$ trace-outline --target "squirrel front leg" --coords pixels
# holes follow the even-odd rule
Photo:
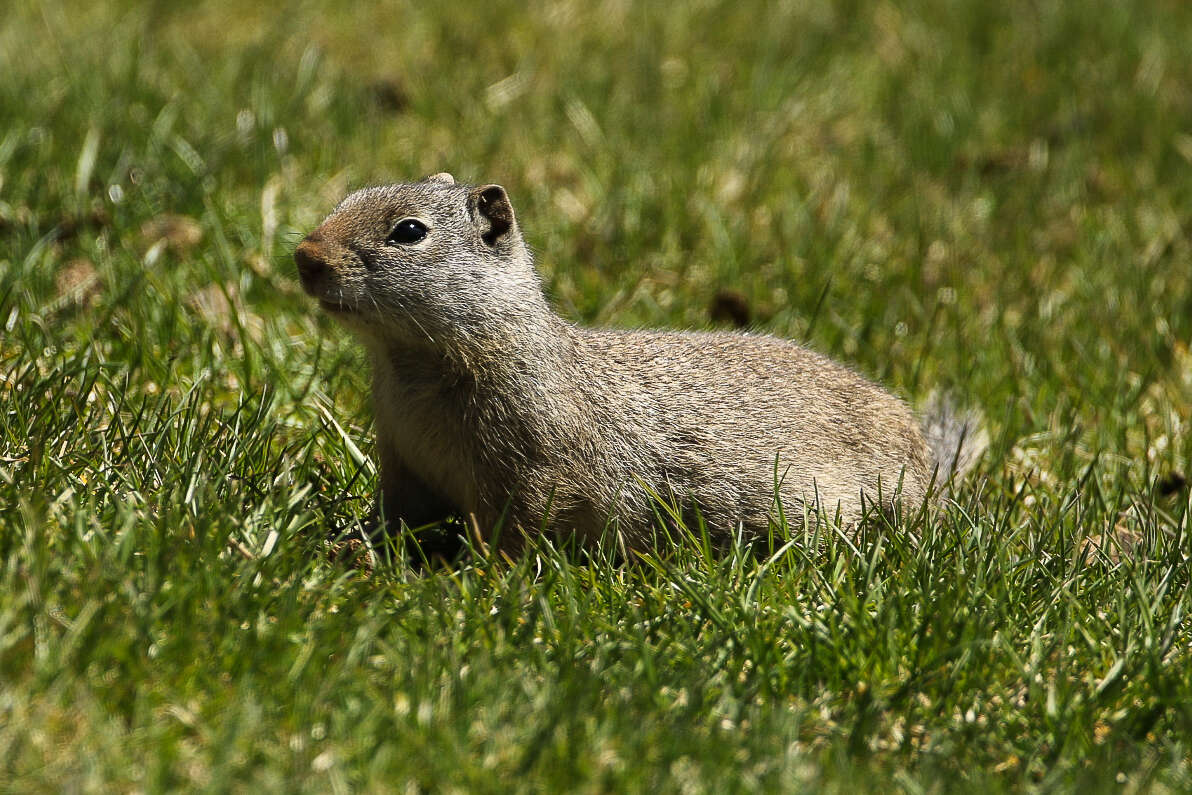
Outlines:
[[[455,507],[432,490],[407,467],[393,452],[382,447],[379,452],[380,464],[380,492],[377,499],[372,534],[375,541],[382,542],[386,537],[395,538],[400,532],[402,523],[411,528],[443,523],[459,513]],[[424,556],[428,559],[437,556],[449,559],[455,557],[461,546],[459,539],[448,530],[421,534],[418,539],[422,554],[412,549],[410,557],[416,559]]]

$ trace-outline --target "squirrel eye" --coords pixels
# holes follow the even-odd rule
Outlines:
[[[400,221],[395,225],[388,238],[388,242],[400,244],[411,244],[419,242],[426,237],[428,231],[426,226],[421,222],[411,217]]]

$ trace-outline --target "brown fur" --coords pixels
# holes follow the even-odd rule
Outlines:
[[[701,515],[714,541],[725,542],[742,527],[749,538],[763,534],[776,514],[775,493],[793,525],[818,509],[855,524],[869,501],[890,510],[899,501],[916,507],[926,496],[940,452],[932,453],[917,420],[902,402],[853,371],[791,342],[765,335],[588,329],[568,324],[548,307],[504,189],[458,185],[446,174],[419,183],[367,189],[349,196],[298,248],[295,255],[306,290],[362,340],[372,356],[383,516],[415,526],[469,513],[486,532],[504,522],[503,546],[516,549],[519,532],[545,527],[594,545],[609,530],[625,549],[645,549],[655,544],[656,496],[675,504],[689,520]],[[429,231],[416,243],[386,242],[395,224],[417,218]]]

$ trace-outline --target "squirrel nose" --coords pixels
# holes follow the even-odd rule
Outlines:
[[[319,247],[308,239],[299,244],[294,253],[294,259],[298,269],[299,275],[305,285],[309,285],[318,280],[323,273],[328,270],[328,266]]]

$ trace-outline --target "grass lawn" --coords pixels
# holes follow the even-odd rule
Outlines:
[[[1192,5],[1178,0],[1009,0],[596,2],[282,3],[13,0],[0,19],[0,786],[4,791],[781,791],[1192,790],[1192,642],[1189,517],[1192,440]],[[870,527],[857,539],[800,535],[768,557],[704,555],[696,542],[625,567],[545,549],[512,564],[478,555],[456,569],[420,574],[395,565],[366,570],[329,554],[323,539],[367,516],[376,479],[363,352],[300,291],[289,253],[350,188],[443,172],[508,188],[556,308],[576,323],[709,328],[725,300],[748,310],[753,328],[797,339],[853,365],[915,403],[942,388],[986,414],[993,444],[976,478],[922,520]]]

